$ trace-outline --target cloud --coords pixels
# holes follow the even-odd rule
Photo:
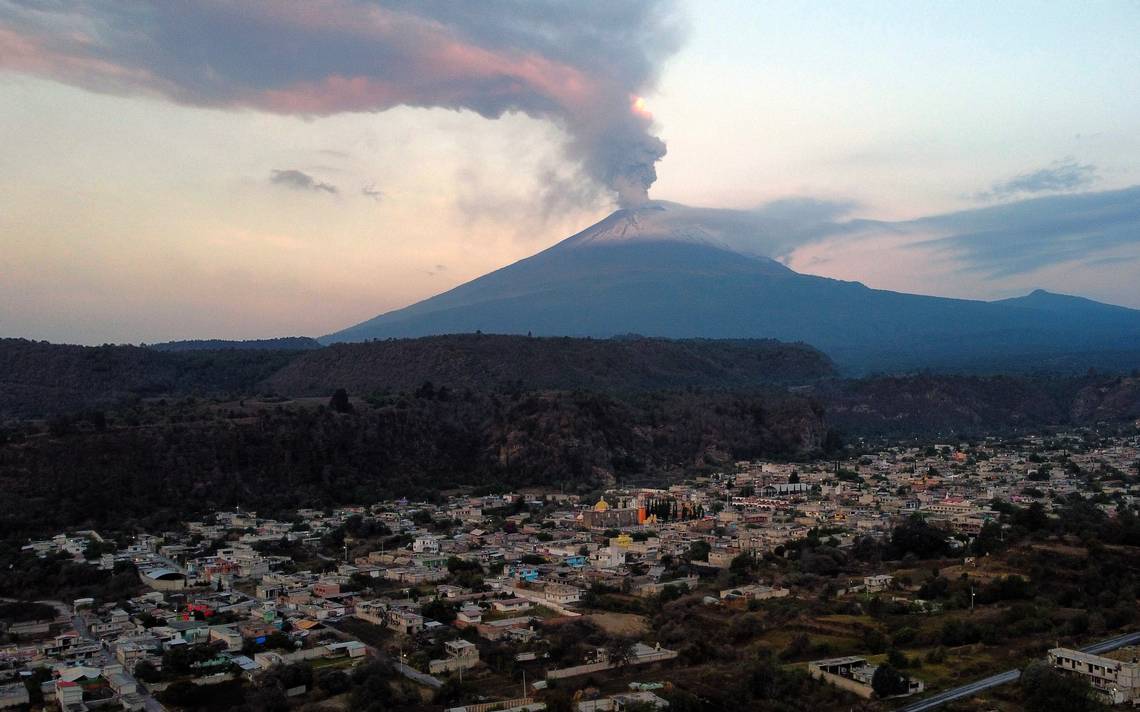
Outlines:
[[[272,184],[279,185],[294,189],[307,191],[324,192],[330,194],[338,194],[339,190],[333,185],[319,181],[308,174],[296,169],[274,169],[271,173],[270,180]]]
[[[859,244],[892,256],[887,259],[905,261],[918,255],[952,273],[973,274],[989,280],[1000,280],[1068,264],[1090,266],[1105,265],[1108,261],[1129,262],[1140,256],[1140,185],[1124,189],[1024,199],[987,207],[897,222],[856,219],[836,222],[847,211],[847,204],[810,201],[777,202],[760,208],[765,234],[777,234],[764,240],[771,257],[790,253],[814,243],[817,247],[794,256],[802,265],[805,258],[815,265],[841,258]]]
[[[567,153],[580,163],[586,175],[628,204],[644,200],[666,146],[653,133],[653,119],[636,97],[653,90],[663,61],[679,48],[683,32],[672,0],[577,0],[488,0],[462,4],[447,0],[313,0],[306,2],[203,0],[195,2],[124,3],[106,2],[61,3],[56,0],[0,0],[0,68],[45,77],[100,92],[156,96],[187,105],[317,116],[349,112],[381,112],[400,105],[473,111],[491,120],[513,111],[554,122],[568,133]]]
[[[1097,180],[1097,169],[1095,165],[1078,163],[1071,156],[1037,170],[1022,174],[1007,180],[996,183],[987,191],[976,194],[975,199],[982,201],[1002,200],[1042,193],[1063,192],[1073,191],[1089,186]]]
[[[1073,262],[1088,263],[1110,250],[1122,247],[1140,247],[1140,185],[1120,190],[1044,197],[980,209],[926,218],[908,225],[937,233],[937,237],[917,243],[916,248],[937,251],[956,258],[965,270],[981,272],[995,278],[1029,272],[1051,265]]]
[[[384,198],[384,193],[375,187],[375,183],[371,183],[361,188],[361,194],[366,197],[371,199],[376,202],[380,202]]]
[[[678,206],[668,214],[672,230],[699,229],[730,248],[775,259],[784,259],[799,247],[819,241],[848,230],[848,224],[836,222],[849,214],[858,206],[855,202],[803,197],[791,197],[771,201],[749,210],[686,207]]]

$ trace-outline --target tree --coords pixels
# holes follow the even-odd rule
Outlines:
[[[623,668],[634,658],[634,640],[622,637],[615,637],[607,641],[605,648],[606,655],[609,662],[616,667]]]
[[[134,672],[134,676],[139,680],[143,682],[156,682],[161,679],[161,674],[154,664],[148,660],[141,660],[135,665]]]
[[[1096,699],[1092,687],[1084,678],[1076,675],[1066,675],[1053,669],[1044,663],[1033,663],[1027,667],[1020,678],[1019,685],[1026,709],[1033,710],[1050,710],[1050,712],[1091,712],[1104,708]]]
[[[330,695],[337,695],[348,691],[351,687],[351,683],[349,677],[345,672],[337,670],[327,670],[320,673],[317,679],[317,685],[323,690]]]
[[[940,556],[949,552],[946,532],[931,526],[917,514],[912,516],[893,530],[889,548],[891,556],[896,559],[901,559],[907,554],[912,554],[916,557],[926,559]]]
[[[708,542],[702,540],[698,540],[691,543],[685,554],[685,558],[690,561],[707,561],[711,547]]]
[[[347,393],[344,388],[338,388],[334,393],[330,401],[329,406],[334,412],[341,413],[350,413],[354,410]]]
[[[877,667],[872,678],[872,687],[877,697],[884,698],[907,693],[909,689],[909,677],[900,672],[888,663],[883,663]]]

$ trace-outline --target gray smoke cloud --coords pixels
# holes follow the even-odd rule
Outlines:
[[[336,195],[340,192],[334,185],[320,181],[305,172],[294,169],[273,169],[270,175],[270,183],[300,190],[323,192]]]
[[[210,0],[132,3],[43,0],[0,0],[0,69],[45,77],[100,92],[159,96],[183,104],[316,116],[347,112],[380,112],[400,105],[471,110],[491,120],[513,111],[558,123],[569,135],[568,150],[589,177],[612,190],[624,206],[643,202],[656,177],[655,164],[665,153],[665,144],[652,133],[652,117],[636,103],[637,97],[653,89],[663,61],[679,48],[683,32],[672,0],[482,0],[476,3],[435,0],[309,0],[305,2]]]
[[[987,191],[976,194],[975,199],[982,201],[1000,200],[1050,192],[1067,192],[1086,188],[1097,180],[1097,167],[1092,164],[1081,164],[1070,156],[1037,170],[1024,173],[1004,181],[997,182]]]

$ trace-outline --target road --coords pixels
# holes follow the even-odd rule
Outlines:
[[[924,712],[935,709],[951,701],[974,695],[992,688],[1019,680],[1021,670],[1010,670],[949,690],[942,692],[899,709],[898,712]],[[1121,635],[1080,648],[1080,651],[1092,654],[1099,654],[1140,641],[1140,631]]]

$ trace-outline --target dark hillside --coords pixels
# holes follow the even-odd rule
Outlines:
[[[272,391],[292,395],[327,394],[340,386],[357,393],[413,390],[428,381],[454,389],[495,390],[506,388],[531,390],[576,389],[607,392],[668,390],[692,387],[736,389],[766,385],[807,383],[835,374],[830,358],[810,346],[767,340],[671,340],[631,337],[612,339],[536,338],[521,336],[468,334],[335,345],[303,355],[269,378],[265,385]]]
[[[0,339],[0,418],[40,417],[111,406],[133,398],[163,395],[217,395],[254,393],[258,383],[283,366],[299,352],[292,351],[246,350],[200,351],[166,353],[141,347],[108,345],[97,347],[53,344],[20,339]]]
[[[805,458],[823,445],[826,434],[820,410],[806,399],[778,393],[748,395],[685,393],[645,395],[624,401],[600,394],[553,392],[510,395],[472,394],[460,398],[422,388],[419,394],[353,402],[352,412],[341,413],[310,403],[265,404],[254,401],[217,405],[199,400],[141,403],[107,415],[106,423],[77,422],[67,429],[0,431],[0,536],[25,536],[59,526],[129,526],[131,521],[172,519],[213,508],[240,506],[267,510],[373,501],[387,496],[434,497],[442,490],[459,485],[517,487],[545,485],[583,492],[618,478],[663,481],[686,472],[713,470],[742,457]]]
[[[310,337],[283,337],[279,338],[250,340],[225,340],[219,339],[197,340],[188,340],[165,342],[146,345],[153,350],[173,352],[211,350],[279,350],[291,351],[308,350],[321,348],[321,343]]]
[[[958,376],[925,374],[921,375],[826,381],[805,390],[820,401],[826,412],[829,425],[847,433],[867,435],[906,435],[928,433],[996,433],[1068,425],[1084,425],[1102,421],[1118,421],[1140,417],[1140,378],[1090,375],[1075,377]]]

